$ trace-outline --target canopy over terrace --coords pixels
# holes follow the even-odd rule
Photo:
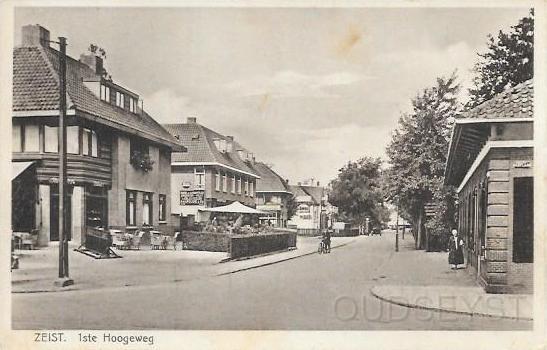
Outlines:
[[[237,201],[228,205],[216,207],[199,209],[199,211],[210,212],[228,213],[247,214],[264,214],[265,212],[244,205]]]

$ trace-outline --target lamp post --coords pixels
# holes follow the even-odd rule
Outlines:
[[[399,250],[399,202],[397,199],[397,204],[396,223],[396,228],[395,245],[395,251],[398,252]]]
[[[75,282],[69,278],[68,250],[67,217],[67,186],[68,188],[66,169],[67,158],[66,141],[66,48],[66,38],[60,36],[58,43],[60,47],[59,54],[59,123],[58,133],[59,153],[59,183],[58,187],[59,191],[59,218],[58,222],[59,230],[59,264],[58,279],[55,283],[55,285],[63,287],[71,285]]]

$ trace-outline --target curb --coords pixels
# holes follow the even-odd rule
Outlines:
[[[226,275],[253,269],[278,263],[314,254],[318,254],[316,250],[311,252],[283,259],[266,263],[248,267],[226,272],[219,274],[207,275],[213,277]],[[17,291],[11,290],[11,294],[24,294],[47,293],[63,292],[80,291],[86,291],[92,289],[83,289],[75,287],[77,288],[57,289],[50,289],[28,290],[23,290]],[[345,246],[351,243],[355,242],[355,239],[352,240],[333,247],[330,249],[336,249],[336,248]],[[155,285],[164,284],[178,283],[183,281],[167,281],[163,283],[153,284]],[[143,287],[138,285],[130,286],[131,287]],[[146,285],[146,287],[153,286],[153,285]],[[100,288],[96,290],[104,289],[105,288]]]
[[[244,268],[238,269],[231,271],[226,272],[215,275],[213,276],[220,276],[227,275],[239,272],[253,269],[265,266],[267,266],[295,259],[302,257],[311,255],[315,254],[319,254],[318,253],[317,251],[313,251],[311,252],[310,252],[279,260],[261,264]],[[355,242],[355,239],[333,247],[332,246],[330,250],[345,246],[351,243]]]
[[[369,290],[371,295],[382,301],[401,306],[411,308],[418,309],[429,310],[441,313],[450,313],[471,316],[477,316],[504,319],[518,320],[533,321],[533,317],[520,317],[500,315],[494,315],[486,313],[444,309],[437,307],[428,306],[413,304],[409,302],[399,301],[394,300],[384,296],[374,291],[375,287],[373,287]]]

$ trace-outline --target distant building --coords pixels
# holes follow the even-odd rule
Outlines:
[[[320,186],[318,182],[316,186],[310,185],[303,185],[300,183],[295,186],[290,186],[291,190],[294,194],[297,205],[297,210],[295,215],[289,220],[288,225],[295,227],[303,234],[316,234],[327,225],[326,212],[327,197],[325,188]]]
[[[287,202],[293,195],[287,182],[265,163],[257,162],[254,166],[261,178],[257,180],[256,197],[257,209],[268,213],[259,218],[262,223],[270,223],[277,227],[286,227],[288,219]]]
[[[186,217],[190,216],[194,219],[199,219],[198,210],[202,208],[208,208],[226,205],[238,201],[247,206],[255,207],[256,182],[260,177],[255,167],[255,159],[253,153],[249,151],[236,142],[232,136],[225,136],[197,123],[196,118],[188,118],[186,123],[176,124],[167,124],[163,126],[187,149],[185,153],[173,152],[171,164],[172,213]]]
[[[509,89],[469,111],[460,119],[456,120],[451,139],[445,174],[445,184],[457,186],[458,198],[458,229],[465,241],[467,263],[476,273],[478,280],[488,292],[513,293],[532,292],[533,286],[534,217],[533,160],[534,143],[533,138],[533,81],[529,80]]]
[[[170,208],[170,174],[171,152],[185,150],[178,142],[148,114],[139,107],[139,95],[105,77],[102,58],[89,52],[76,59],[67,56],[67,178],[69,186],[68,217],[68,234],[75,243],[83,242],[87,227],[135,229],[144,225],[152,225],[160,228],[165,225]],[[37,231],[39,245],[46,245],[51,241],[58,241],[59,179],[58,131],[59,111],[59,52],[49,46],[49,31],[38,25],[27,25],[22,28],[22,45],[13,50],[12,174],[12,229],[16,231]]]

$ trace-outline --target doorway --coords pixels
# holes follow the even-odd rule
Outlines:
[[[57,185],[53,185],[55,186],[50,186],[50,241],[59,241],[59,189]],[[67,188],[66,209],[67,216],[66,221],[66,233],[68,236],[68,240],[71,240],[72,232],[71,233],[72,223],[72,219],[71,215],[72,209],[72,192],[70,187]]]

